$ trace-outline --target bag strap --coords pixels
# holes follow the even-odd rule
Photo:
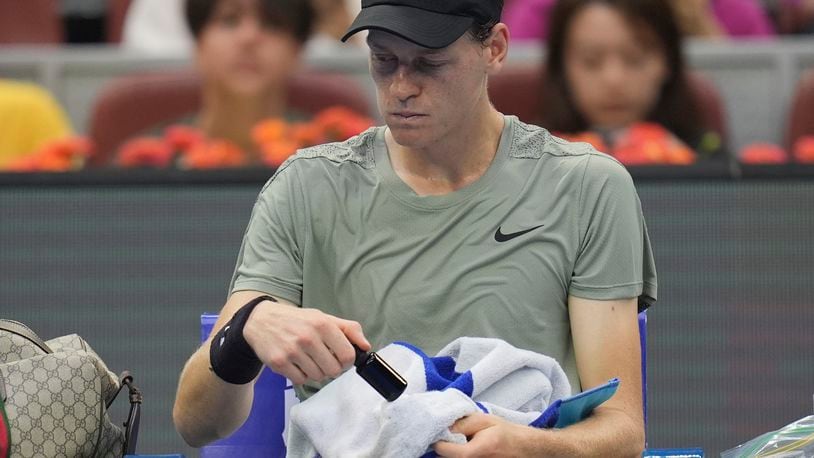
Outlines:
[[[107,404],[108,409],[124,386],[128,387],[130,407],[127,421],[124,423],[125,431],[125,440],[123,446],[124,455],[136,455],[136,447],[140,425],[140,409],[143,399],[142,393],[133,383],[133,377],[128,371],[124,371],[119,375],[120,381],[119,388]]]
[[[6,331],[20,336],[28,340],[46,353],[49,354],[53,353],[49,346],[33,331],[25,325],[17,321],[5,319],[0,319],[0,331]]]

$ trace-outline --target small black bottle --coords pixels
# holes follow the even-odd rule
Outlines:
[[[358,374],[389,402],[391,402],[398,398],[404,391],[407,385],[407,381],[374,352],[366,352],[354,345],[356,355],[354,364]]]

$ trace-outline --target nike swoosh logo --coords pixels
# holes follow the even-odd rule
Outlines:
[[[513,239],[517,237],[521,236],[534,230],[544,226],[545,225],[539,225],[528,229],[517,232],[507,234],[501,233],[501,227],[498,227],[497,231],[495,232],[494,237],[495,241],[500,242],[505,242]]]

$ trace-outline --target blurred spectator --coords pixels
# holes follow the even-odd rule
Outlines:
[[[106,33],[106,40],[108,44],[120,44],[122,40],[125,18],[126,14],[132,0],[107,0],[107,7],[105,23]]]
[[[126,14],[121,45],[126,49],[154,55],[173,56],[186,56],[190,54],[193,47],[193,39],[184,17],[184,0],[132,0]]]
[[[513,0],[505,5],[502,20],[508,25],[512,40],[546,40],[549,34],[549,19],[552,9],[558,0]]]
[[[776,34],[775,28],[767,12],[758,0],[706,0],[711,6],[719,23],[730,37],[739,37],[743,38],[754,37],[770,37]]]
[[[678,18],[681,30],[688,35],[707,37],[725,36],[740,37],[762,37],[774,35],[774,29],[766,13],[756,0],[670,0]],[[509,27],[513,39],[526,40],[548,39],[550,27],[550,17],[557,0],[514,0],[504,8],[503,20]]]
[[[225,165],[243,165],[260,163],[261,158],[252,134],[252,129],[262,121],[271,118],[292,120],[301,116],[288,110],[286,96],[290,78],[298,71],[304,44],[310,34],[313,21],[313,10],[308,0],[187,0],[184,9],[187,24],[194,38],[194,58],[197,71],[201,78],[201,105],[197,113],[191,113],[176,122],[165,123],[150,130],[155,131],[173,124],[191,124],[199,129],[182,135],[186,142],[199,135],[208,140],[196,154],[204,161],[216,154],[226,157]],[[136,157],[143,153],[139,141],[145,139],[135,139],[122,147],[119,153],[120,163],[131,161],[124,156]],[[178,128],[168,129],[165,137],[174,137]]]
[[[65,42],[73,44],[103,43],[107,41],[106,23],[107,5],[106,0],[60,0],[60,11],[63,19],[65,36]]]
[[[122,41],[122,45],[127,49],[149,54],[175,57],[188,55],[194,46],[193,39],[184,16],[184,0],[132,0],[126,16]],[[314,14],[312,35],[306,44],[306,53],[311,57],[331,56],[342,44],[339,40],[360,8],[360,0],[310,0]],[[363,44],[362,39],[357,42]]]
[[[774,18],[779,32],[785,34],[814,34],[814,0],[763,0],[765,7],[771,14]]]
[[[541,125],[556,133],[575,134],[589,132],[598,137],[608,153],[626,139],[632,126],[645,122],[665,128],[675,144],[675,138],[704,155],[718,155],[720,137],[714,142],[705,133],[699,108],[695,103],[687,80],[679,30],[667,0],[560,0],[553,10],[545,73],[543,100],[545,108]],[[679,162],[693,159],[684,146]],[[656,131],[648,127],[647,132]]]
[[[727,32],[718,20],[709,0],[670,0],[670,3],[681,31],[685,36],[689,36],[703,38],[713,38],[726,36]]]
[[[351,12],[348,0],[311,0],[316,14],[313,33],[306,46],[306,54],[310,57],[317,57],[330,56],[339,50],[348,48],[340,40],[350,25],[354,17]]]
[[[765,37],[774,35],[775,31],[770,19],[760,3],[756,0],[670,0],[682,31],[687,36],[703,37],[707,38],[728,36],[733,37]]]
[[[68,118],[61,107],[48,91],[39,86],[32,83],[0,79],[0,169],[4,169],[15,160],[31,154],[48,142],[68,137],[72,133]]]
[[[207,137],[228,140],[246,152],[254,148],[250,132],[252,126],[269,117],[291,117],[286,108],[286,87],[288,79],[298,70],[303,45],[310,35],[314,13],[307,0],[188,0],[186,6],[186,18],[195,39],[195,60],[203,81],[202,94],[202,105],[196,121]]]

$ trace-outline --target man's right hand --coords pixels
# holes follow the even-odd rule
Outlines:
[[[364,335],[361,326],[358,322],[339,318],[316,309],[300,308],[289,303],[264,301],[256,306],[245,325],[243,333],[245,338],[263,364],[297,384],[302,384],[308,381],[319,381],[329,377],[336,377],[353,364],[355,357],[355,352],[352,343],[364,350],[370,350],[371,346]]]
[[[297,384],[301,384],[309,380],[319,381],[329,376],[336,376],[356,359],[352,343],[365,350],[371,349],[359,323],[335,317],[314,309],[303,309],[286,302],[265,301],[255,306],[243,329],[243,335],[263,364]],[[173,411],[173,419],[177,430],[188,444],[198,447],[229,435],[241,425],[250,414],[253,398],[253,384],[235,385],[222,380],[211,369],[210,352],[211,340],[232,318],[237,311],[251,300],[266,293],[256,291],[239,291],[231,295],[224,306],[209,338],[191,357],[182,371]]]

